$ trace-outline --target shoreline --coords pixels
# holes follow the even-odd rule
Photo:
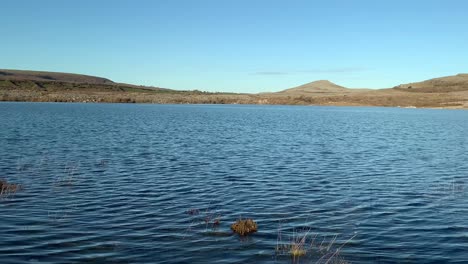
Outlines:
[[[242,105],[249,106],[247,105],[256,106],[301,106],[324,107],[371,107],[376,108],[381,107],[386,108],[409,109],[422,109],[445,110],[468,110],[468,107],[456,107],[450,106],[446,107],[430,106],[425,107],[403,106],[376,105],[354,104],[279,104],[257,103],[203,103],[205,102],[197,103],[166,102],[161,103],[143,102],[128,102],[88,101],[48,101],[30,100],[26,101],[4,100],[0,100],[0,103],[53,103],[64,104],[68,103],[73,104],[133,104],[156,105],[213,105],[211,106],[220,105]]]

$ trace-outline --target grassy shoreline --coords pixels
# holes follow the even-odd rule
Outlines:
[[[136,103],[159,104],[241,104],[264,105],[306,105],[339,106],[368,106],[391,107],[416,108],[433,108],[464,109],[468,108],[467,101],[445,95],[431,94],[412,94],[411,96],[393,95],[360,95],[342,96],[338,95],[322,96],[291,96],[269,95],[245,94],[232,94],[212,93],[202,94],[190,92],[162,93],[128,92],[78,92],[74,91],[54,92],[28,91],[18,90],[0,90],[0,101],[21,102],[59,102],[82,103]]]

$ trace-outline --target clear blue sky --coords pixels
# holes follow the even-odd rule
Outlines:
[[[434,0],[407,1],[347,0],[300,1],[248,0],[141,0],[137,1],[125,0],[82,0],[76,1],[54,0],[2,0],[0,8],[0,68],[56,71],[88,74],[110,78],[114,81],[179,89],[197,89],[211,91],[253,92],[276,91],[320,79],[328,79],[341,85],[353,88],[380,88],[468,71],[468,1]]]

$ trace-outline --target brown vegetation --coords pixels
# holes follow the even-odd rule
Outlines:
[[[410,92],[423,93],[446,93],[453,92],[468,91],[468,74],[459,74],[457,75],[431,79],[425,81],[406,84],[402,84],[394,88],[398,90],[402,90]]]
[[[67,82],[76,83],[103,84],[111,84],[115,83],[108,79],[99,77],[85,75],[66,73],[35,71],[9,70],[0,70],[0,78],[3,80],[10,80],[15,81],[19,80],[42,81],[50,82],[51,81]]]
[[[282,232],[278,228],[278,235],[276,249],[276,255],[290,256],[292,259],[292,263],[299,263],[300,258],[306,258],[311,260],[315,259],[315,263],[329,263],[344,264],[349,263],[341,257],[341,249],[357,235],[353,236],[340,246],[335,245],[338,235],[336,235],[327,240],[326,236],[318,239],[317,234],[313,235],[311,233],[311,228],[298,231],[295,230],[290,238],[283,242]]]
[[[7,180],[0,180],[0,197],[5,197],[14,194],[22,188],[21,185],[17,184],[8,183]]]
[[[118,84],[103,78],[85,76],[80,78],[72,74],[73,79],[69,75],[62,76],[57,73],[36,72],[36,75],[53,77],[54,80],[39,80],[35,77],[27,77],[27,73],[14,75],[15,71],[0,70],[0,101],[62,102],[90,102],[113,103],[143,103],[166,104],[255,104],[288,105],[316,105],[412,107],[449,108],[468,108],[468,75],[464,74],[430,80],[425,82],[401,85],[391,89],[349,89],[332,83],[328,81],[318,81],[276,93],[244,94],[222,93],[215,93],[196,91],[179,91],[154,87],[147,87],[124,84]],[[86,80],[79,83],[73,80]]]
[[[251,219],[240,219],[231,225],[231,229],[236,233],[242,236],[244,236],[253,233],[257,231],[257,225],[255,221]]]

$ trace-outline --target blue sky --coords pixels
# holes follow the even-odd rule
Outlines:
[[[343,86],[354,88],[385,88],[403,83],[468,72],[468,1],[435,0],[413,1],[339,0],[315,1],[196,0],[128,0],[96,1],[86,0],[74,1],[52,0],[3,0],[0,9],[0,68],[71,72],[107,77],[114,81],[179,89],[196,89],[209,91],[254,92],[277,91],[320,79],[327,79]]]

